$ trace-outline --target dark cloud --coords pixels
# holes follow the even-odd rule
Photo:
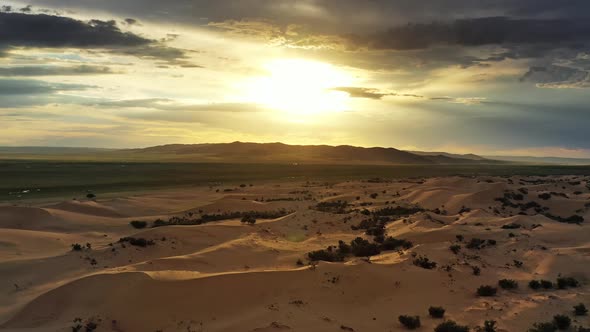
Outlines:
[[[27,5],[27,6],[21,8],[18,10],[24,13],[30,13],[32,11],[32,7],[31,5]]]
[[[158,59],[174,64],[187,64],[186,51],[166,46],[160,42],[137,35],[130,32],[122,32],[115,21],[90,20],[86,22],[67,17],[42,14],[27,14],[0,12],[0,49],[8,47],[37,47],[60,48],[103,49],[111,52],[152,59]]]
[[[392,28],[386,31],[366,36],[350,36],[354,43],[360,47],[366,47],[370,49],[410,50],[423,49],[442,44],[464,46],[527,44],[563,45],[569,43],[574,45],[588,41],[590,34],[590,20],[575,20],[557,19],[553,20],[535,19],[516,19],[505,17],[487,17],[485,18],[463,19],[447,23],[417,23]]]
[[[396,25],[417,22],[447,21],[464,18],[499,16],[512,16],[518,18],[587,18],[590,11],[590,3],[586,0],[481,0],[477,1],[469,0],[373,0],[369,1],[347,0],[239,0],[171,0],[167,1],[153,0],[76,0],[31,0],[30,3],[41,6],[49,6],[64,9],[95,9],[138,18],[148,18],[153,21],[164,21],[192,25],[229,20],[241,20],[245,18],[254,18],[271,19],[281,24],[297,24],[308,25],[323,33],[334,33],[367,32],[379,30],[391,26],[394,21]]]
[[[94,87],[88,85],[76,84],[54,83],[37,80],[23,79],[4,79],[0,78],[0,108],[17,108],[33,106],[45,105],[53,103],[65,103],[70,102],[74,99],[60,93],[66,92],[81,91]]]
[[[105,66],[77,65],[79,66],[24,66],[4,67],[0,67],[0,76],[8,77],[19,76],[72,76],[85,75],[108,74],[113,74],[117,73],[110,68]]]
[[[139,24],[138,20],[131,18],[125,18],[124,21],[127,25],[137,25]]]
[[[49,94],[64,91],[84,90],[91,87],[87,85],[71,84],[53,83],[35,80],[0,79],[0,95],[4,96],[11,95],[24,95],[45,94]]]
[[[379,100],[386,96],[394,95],[396,94],[384,92],[377,89],[366,88],[360,87],[338,87],[338,88],[331,89],[335,91],[340,91],[348,93],[350,97],[355,98],[361,98],[374,99]]]
[[[14,46],[59,47],[93,48],[102,47],[124,47],[145,46],[153,43],[153,41],[131,33],[121,31],[113,21],[92,20],[88,22],[84,22],[67,17],[39,14],[35,15],[15,13],[0,13],[0,43],[7,45]]]
[[[536,84],[541,87],[564,88],[590,88],[590,72],[588,71],[569,67],[554,65],[544,67],[531,67],[527,73],[521,77],[521,82],[531,82]]]

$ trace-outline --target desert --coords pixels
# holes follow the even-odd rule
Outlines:
[[[590,332],[590,0],[1,0],[0,5],[0,332],[544,332]]]
[[[450,176],[387,180],[373,179],[323,182],[299,181],[225,184],[187,189],[183,188],[122,195],[23,204],[5,203],[0,207],[1,237],[0,263],[2,290],[0,308],[3,331],[404,331],[399,315],[419,316],[422,330],[431,330],[449,319],[474,331],[495,320],[497,331],[525,331],[560,314],[571,318],[571,326],[590,326],[587,316],[574,314],[574,305],[589,303],[588,226],[584,221],[590,218],[590,177],[584,176]],[[443,318],[430,317],[429,307],[444,308]],[[493,288],[493,296],[482,296],[481,285]],[[540,286],[542,280],[552,284],[547,288]]]

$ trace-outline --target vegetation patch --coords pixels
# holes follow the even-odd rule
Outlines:
[[[428,258],[423,256],[420,256],[415,259],[414,258],[413,264],[417,266],[421,267],[425,269],[434,269],[437,265],[437,263],[429,260]]]
[[[569,277],[559,277],[557,280],[557,285],[558,289],[576,288],[579,286],[579,282],[575,278]]]
[[[455,321],[449,320],[442,323],[435,327],[434,332],[469,332],[470,330],[468,326],[464,326],[457,324]]]
[[[492,286],[486,285],[481,285],[477,290],[477,295],[483,297],[488,297],[495,296],[497,292],[497,288]]]
[[[408,249],[412,247],[412,242],[406,240],[390,237],[383,239],[382,243],[371,242],[358,236],[348,244],[341,240],[339,242],[337,247],[331,246],[325,249],[310,252],[306,255],[312,261],[342,262],[347,256],[368,257],[377,255],[384,251],[396,250],[401,248]]]
[[[187,216],[180,217],[176,216],[172,217],[167,221],[160,219],[157,220],[152,223],[152,227],[158,227],[178,225],[199,225],[211,222],[233,219],[243,219],[244,217],[256,219],[276,219],[287,215],[293,213],[293,211],[289,211],[285,209],[280,209],[275,211],[258,211],[236,212],[229,212],[217,214],[203,214],[198,218],[194,218]]]
[[[543,214],[548,218],[562,223],[576,224],[580,224],[584,222],[584,218],[581,216],[577,215],[573,215],[571,216],[566,218],[558,216],[553,215],[549,213],[548,213]]]
[[[348,202],[339,200],[338,201],[324,202],[320,202],[314,206],[314,209],[318,211],[337,214],[344,214],[348,213],[347,208],[349,206]]]
[[[421,317],[417,316],[400,315],[398,318],[399,322],[405,327],[412,330],[415,329],[419,328],[421,325],[420,318]]]
[[[574,306],[574,312],[576,316],[583,316],[587,315],[588,311],[588,310],[584,304],[582,303],[579,304]]]
[[[428,312],[429,310],[429,315],[434,318],[443,318],[446,311],[443,307],[438,307],[430,306]]]
[[[137,229],[142,229],[146,227],[147,227],[148,223],[144,221],[131,221],[130,224],[133,227]]]
[[[119,239],[119,243],[128,243],[131,245],[141,247],[145,247],[155,245],[155,242],[152,240],[147,240],[144,238],[126,237]]]
[[[503,289],[509,290],[516,289],[518,288],[518,284],[515,280],[509,279],[502,279],[498,281],[498,285]]]

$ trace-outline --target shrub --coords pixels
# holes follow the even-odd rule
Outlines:
[[[365,257],[377,255],[382,251],[377,244],[373,243],[359,237],[351,242],[351,251],[354,256],[359,257]]]
[[[588,312],[588,308],[587,310],[586,306],[582,303],[579,304],[574,306],[574,311],[576,316],[585,316]]]
[[[334,201],[322,202],[318,203],[315,207],[316,210],[323,212],[338,214],[343,214],[348,213],[346,209],[349,205],[349,203],[345,201],[337,200],[339,201]]]
[[[340,240],[339,241],[338,250],[340,254],[345,255],[349,254],[351,252],[351,248],[350,245],[346,244],[344,241]]]
[[[528,285],[530,286],[528,287],[534,290],[537,290],[541,288],[541,285],[540,281],[536,280],[531,280]]]
[[[569,217],[565,218],[560,216],[555,216],[549,213],[545,213],[544,215],[548,218],[562,223],[576,224],[580,224],[584,222],[584,218],[581,216],[577,215],[573,215]]]
[[[95,331],[98,327],[99,326],[95,323],[91,321],[89,322],[87,322],[85,326],[85,330],[86,332],[90,332]]]
[[[558,330],[563,330],[568,329],[571,325],[571,320],[568,316],[564,315],[556,315],[553,317],[553,321]]]
[[[130,225],[137,229],[142,229],[146,227],[148,223],[144,221],[132,221],[131,220]]]
[[[414,265],[421,267],[425,269],[432,269],[436,267],[437,263],[429,260],[427,257],[419,256],[421,257],[416,258],[413,262]]]
[[[410,249],[413,245],[413,243],[409,241],[401,239],[397,239],[392,237],[388,237],[382,242],[381,247],[381,249],[386,251],[391,250],[395,250],[401,247],[404,249]]]
[[[303,266],[304,264],[302,260],[300,259],[298,259],[296,263],[297,266]]]
[[[557,287],[560,289],[565,289],[569,287],[574,288],[578,287],[579,286],[579,282],[575,279],[571,277],[561,277],[557,279]]]
[[[428,311],[429,311],[429,315],[434,318],[443,318],[446,310],[442,307],[435,307],[431,306]]]
[[[465,326],[458,325],[457,323],[451,320],[442,323],[437,326],[434,330],[436,332],[468,332],[470,331],[469,327]]]
[[[557,328],[553,322],[546,322],[542,323],[537,323],[533,324],[533,328],[529,329],[528,332],[554,332],[558,329]]]
[[[130,244],[134,246],[145,247],[150,246],[155,244],[153,240],[147,240],[144,238],[124,237],[119,240],[120,243],[127,242]]]
[[[89,193],[85,196],[89,199],[93,199],[96,198],[96,195],[92,193]]]
[[[470,240],[470,242],[465,246],[469,249],[481,249],[481,247],[485,244],[485,240],[483,240],[478,238],[474,238]]]
[[[482,332],[496,332],[497,330],[497,326],[496,324],[497,322],[493,320],[486,320],[484,323],[483,329],[482,327],[480,330]]]
[[[472,266],[472,269],[473,275],[479,276],[481,272],[481,268],[477,266]]]
[[[398,319],[401,324],[408,329],[415,329],[420,327],[421,325],[419,316],[400,315]]]
[[[378,225],[380,226],[371,227],[366,230],[365,234],[368,235],[378,237],[383,237],[385,234],[385,230],[383,226],[382,225]]]
[[[547,193],[541,193],[543,194],[539,194],[538,197],[544,200],[549,200],[551,198],[551,194]]]
[[[518,268],[519,268],[523,266],[523,262],[518,260],[513,260],[514,266]]]
[[[312,261],[319,261],[336,262],[340,262],[344,260],[344,256],[336,252],[325,250],[321,250],[313,251],[308,253],[308,258]]]
[[[541,283],[541,287],[545,289],[552,289],[554,286],[552,281],[546,280],[541,280],[540,283]]]
[[[242,217],[241,221],[242,223],[246,223],[252,225],[256,223],[256,218],[254,216],[250,215],[246,215]]]
[[[461,246],[457,244],[453,244],[455,245],[451,245],[449,248],[454,254],[458,254],[461,248]]]
[[[477,295],[479,296],[486,297],[495,296],[497,292],[497,288],[487,285],[481,285],[477,290]]]
[[[78,243],[76,243],[71,245],[72,249],[72,251],[81,251],[83,248],[83,246]]]
[[[507,279],[502,279],[498,281],[498,285],[503,289],[514,289],[518,288],[518,284],[515,280]]]
[[[522,227],[520,224],[512,223],[508,223],[510,224],[506,224],[501,227],[503,229],[518,229]]]

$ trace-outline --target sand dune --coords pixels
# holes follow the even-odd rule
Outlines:
[[[0,306],[1,331],[71,331],[77,324],[97,323],[97,331],[404,331],[397,318],[401,314],[421,315],[422,330],[430,331],[442,320],[428,317],[428,306],[444,306],[447,317],[475,329],[488,319],[497,320],[501,331],[526,331],[534,322],[545,321],[557,313],[572,315],[572,305],[582,302],[590,305],[588,257],[590,253],[590,205],[586,179],[579,185],[570,185],[572,177],[549,177],[475,178],[451,177],[390,182],[346,182],[330,184],[271,184],[240,187],[235,185],[110,198],[84,202],[59,202],[37,207],[0,207]],[[413,248],[384,251],[370,257],[347,256],[343,262],[319,262],[310,264],[307,253],[361,237],[373,242],[373,238],[357,226],[388,208],[421,208],[415,213],[392,216],[384,227],[387,236],[412,241]],[[246,225],[237,217],[190,225],[201,216],[235,212],[269,213],[283,209],[285,215],[258,219],[254,225]],[[578,288],[534,290],[527,287],[529,280],[555,280],[560,276],[574,277],[580,284]],[[495,297],[478,297],[475,290],[482,285],[495,285],[503,278],[514,279],[520,286],[514,290],[499,289]],[[129,225],[130,220],[152,221],[177,217],[189,224],[137,229]],[[437,263],[436,268],[426,269],[413,263],[420,256]],[[150,242],[146,247],[118,241],[125,236]],[[576,325],[590,326],[590,318],[576,317]],[[582,217],[586,222],[560,222],[572,216]],[[452,244],[462,246],[455,255],[449,248]],[[82,244],[81,251],[71,251],[74,243]],[[473,238],[483,241],[470,249]],[[538,196],[545,193],[553,193],[547,200]],[[480,275],[474,275],[474,267],[480,268]],[[536,201],[537,208],[524,205]]]

